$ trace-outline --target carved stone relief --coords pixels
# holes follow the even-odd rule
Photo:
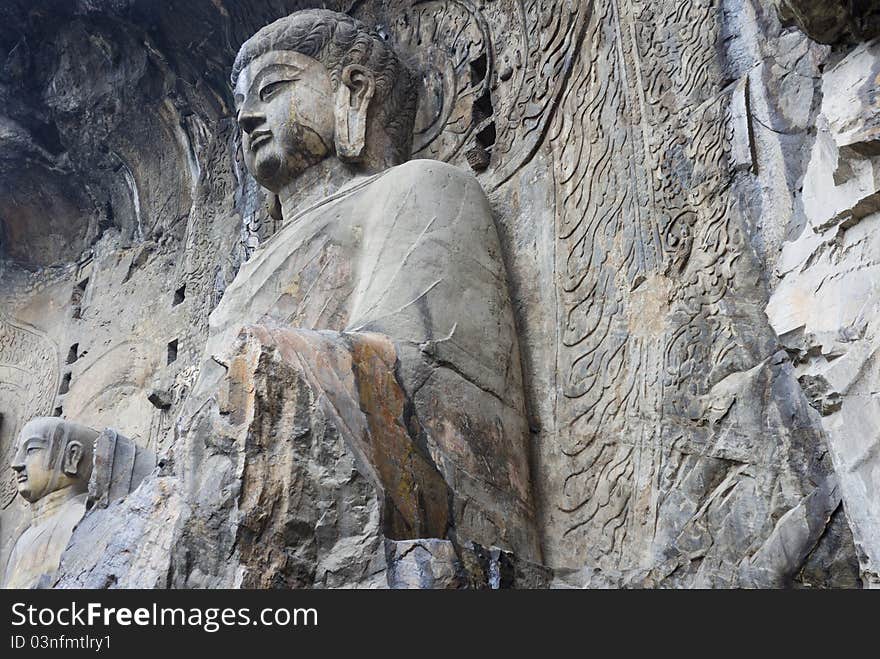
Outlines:
[[[72,25],[41,27],[62,58],[9,42],[1,28],[0,96],[21,130],[13,153],[40,154],[41,167],[81,177],[100,211],[82,218],[68,247],[89,243],[75,265],[23,275],[0,282],[0,441],[33,414],[60,413],[94,427],[118,425],[139,444],[162,453],[162,466],[137,491],[83,518],[60,565],[59,586],[461,587],[538,584],[544,586],[852,586],[876,582],[877,536],[868,489],[877,467],[870,444],[873,292],[858,273],[870,268],[874,203],[875,44],[854,45],[872,30],[869,10],[857,21],[850,7],[760,0],[367,0],[333,6],[361,20],[410,67],[419,93],[411,134],[413,162],[383,156],[398,147],[384,131],[410,117],[403,109],[374,123],[378,88],[368,65],[317,68],[289,45],[256,53],[228,79],[239,44],[303,3],[213,3],[210,8],[158,10],[145,31],[136,1],[129,17],[99,3]],[[296,108],[267,129],[248,93],[263,94],[260,59],[301,70]],[[104,82],[83,82],[77,57],[107,78],[106,55],[122,62],[110,76],[125,92],[117,109],[104,105]],[[28,110],[58,76],[70,79],[71,99],[54,98],[28,122]],[[34,241],[0,205],[1,240]],[[85,203],[59,187],[58,218]],[[26,86],[39,64],[51,72],[37,91]],[[3,250],[16,274],[27,248]],[[282,132],[298,144],[267,157]],[[32,30],[12,4],[0,16]],[[75,124],[84,107],[101,131]],[[295,93],[279,78],[266,97]],[[53,237],[44,252],[70,261]],[[838,47],[834,54],[788,23]],[[125,108],[150,107],[146,125]],[[94,546],[111,559],[95,562],[86,548]],[[0,191],[13,179],[2,161]],[[805,303],[815,294],[825,301],[818,311]],[[116,45],[97,48],[91,32]],[[303,107],[322,119],[303,123]],[[113,153],[92,152],[104,140]]]
[[[10,465],[15,473],[17,493],[31,505],[32,523],[17,540],[6,567],[3,588],[44,588],[52,585],[63,554],[76,527],[92,505],[106,509],[109,502],[128,495],[155,466],[155,455],[138,448],[134,443],[109,429],[101,433],[80,425],[54,417],[38,417],[25,424],[17,441]]]
[[[6,508],[16,495],[15,475],[9,466],[12,456],[13,442],[27,419],[34,415],[50,414],[60,382],[58,350],[46,336],[38,330],[5,318],[0,314],[0,389],[3,393],[2,400],[0,430],[0,446],[3,450],[2,467],[0,474],[0,508]]]

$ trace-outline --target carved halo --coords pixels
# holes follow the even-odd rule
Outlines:
[[[0,399],[3,403],[0,413],[0,436],[6,438],[8,444],[0,458],[3,462],[0,466],[0,509],[8,507],[15,498],[17,491],[14,473],[10,467],[11,451],[18,433],[25,422],[32,417],[49,414],[60,382],[60,368],[57,348],[51,340],[33,327],[14,322],[0,315]]]
[[[542,142],[559,93],[563,87],[582,26],[572,12],[559,12],[555,4],[539,0],[391,0],[388,10],[378,15],[373,1],[360,4],[353,14],[368,23],[376,15],[391,16],[386,24],[375,25],[414,70],[421,83],[413,146],[413,157],[436,159],[486,172],[482,182],[488,190],[495,189],[529,161]]]
[[[409,63],[416,71],[421,83],[414,133],[413,157],[451,161],[459,154],[481,122],[491,120],[491,116],[481,116],[478,102],[487,96],[494,67],[489,28],[484,16],[468,0],[417,0],[397,15],[390,28],[397,50],[405,55]]]

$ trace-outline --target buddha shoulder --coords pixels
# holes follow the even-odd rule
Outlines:
[[[466,215],[490,216],[489,205],[481,185],[472,174],[458,167],[436,160],[418,159],[409,161],[389,169],[381,179],[381,185],[392,199],[405,199],[428,212],[441,216],[450,213],[460,214],[463,205],[467,205]]]

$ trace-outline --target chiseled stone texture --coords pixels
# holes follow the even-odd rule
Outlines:
[[[0,253],[0,470],[0,565],[5,565],[16,538],[27,524],[28,509],[17,499],[8,460],[14,437],[30,417],[56,414],[94,428],[115,427],[142,446],[161,453],[173,443],[172,425],[195,376],[207,329],[207,319],[247,252],[242,233],[256,233],[269,221],[260,192],[236,160],[237,140],[230,109],[229,70],[238,45],[266,22],[301,7],[299,2],[255,2],[244,8],[197,0],[182,10],[169,3],[109,0],[58,3],[51,0],[13,0],[0,4]]]
[[[257,326],[244,330],[231,353],[216,356],[225,366],[208,369],[179,429],[181,438],[175,478],[168,463],[129,497],[88,515],[75,533],[63,563],[57,587],[320,587],[325,588],[368,587],[495,588],[548,582],[545,571],[497,547],[487,551],[462,539],[481,532],[454,518],[457,508],[443,478],[426,451],[411,440],[404,421],[406,396],[393,376],[394,349],[381,335],[348,336],[345,344],[333,346],[333,333],[267,329]],[[444,538],[455,520],[457,543]],[[385,381],[385,391],[375,392],[375,383]],[[372,391],[373,401],[358,396]]]
[[[772,284],[767,271],[799,216],[792,195],[802,176],[798,155],[810,137],[818,65],[825,53],[796,31],[781,28],[775,12],[754,1],[684,3],[598,2],[585,20],[582,57],[575,62],[548,136],[554,170],[558,341],[555,354],[557,394],[553,411],[553,431],[541,437],[538,460],[544,494],[545,556],[562,583],[591,586],[716,587],[788,586],[825,532],[841,497],[818,415],[808,404],[790,360],[764,313]],[[621,44],[620,27],[632,37]]]
[[[880,299],[876,282],[880,269],[880,188],[876,178],[880,163],[880,107],[876,102],[876,82],[880,67],[880,43],[873,40],[854,49],[824,70],[821,80],[822,104],[815,122],[817,131],[804,176],[802,201],[806,224],[799,236],[785,244],[776,267],[777,284],[768,305],[768,318],[794,361],[796,373],[811,405],[821,417],[843,496],[845,508],[866,582],[877,586],[880,573],[880,413],[876,399],[879,373],[876,356]]]
[[[468,583],[464,568],[451,542],[447,540],[433,539],[386,542],[386,551],[388,555],[388,579],[389,587],[396,589],[463,589]]]
[[[58,587],[862,587],[880,583],[880,452],[877,447],[877,231],[880,208],[877,83],[880,72],[876,2],[798,0],[597,0],[593,2],[492,0],[473,14],[454,1],[385,0],[332,4],[378,26],[423,74],[413,157],[441,160],[472,173],[489,196],[518,336],[541,564],[491,540],[444,535],[440,528],[461,520],[461,509],[439,505],[450,479],[428,446],[403,471],[416,477],[389,493],[395,470],[372,474],[362,447],[339,429],[343,418],[366,432],[400,417],[399,397],[412,392],[404,372],[388,380],[388,407],[331,412],[327,391],[362,402],[356,382],[316,380],[285,351],[283,343],[325,341],[325,375],[350,372],[358,357],[334,337],[294,333],[282,342],[264,326],[217,345],[218,361],[203,358],[211,312],[248,289],[231,285],[243,263],[256,263],[282,227],[242,162],[229,74],[237,47],[265,23],[312,3],[217,0],[168,5],[141,0],[93,0],[48,13],[49,0],[10,0],[0,9],[0,453],[29,417],[57,413],[92,427],[112,426],[160,455],[161,468],[129,496],[83,517],[62,560]],[[0,568],[27,521],[7,472],[0,483]],[[366,341],[378,369],[418,346]],[[388,466],[399,456],[403,440],[370,460]],[[425,483],[430,497],[415,497],[415,482]]]

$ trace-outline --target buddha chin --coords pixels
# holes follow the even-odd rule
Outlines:
[[[277,182],[284,179],[286,175],[282,172],[284,159],[278,154],[276,150],[271,148],[271,143],[263,146],[259,153],[254,155],[254,162],[252,170],[257,181],[264,187],[270,190],[276,191],[280,186]]]

